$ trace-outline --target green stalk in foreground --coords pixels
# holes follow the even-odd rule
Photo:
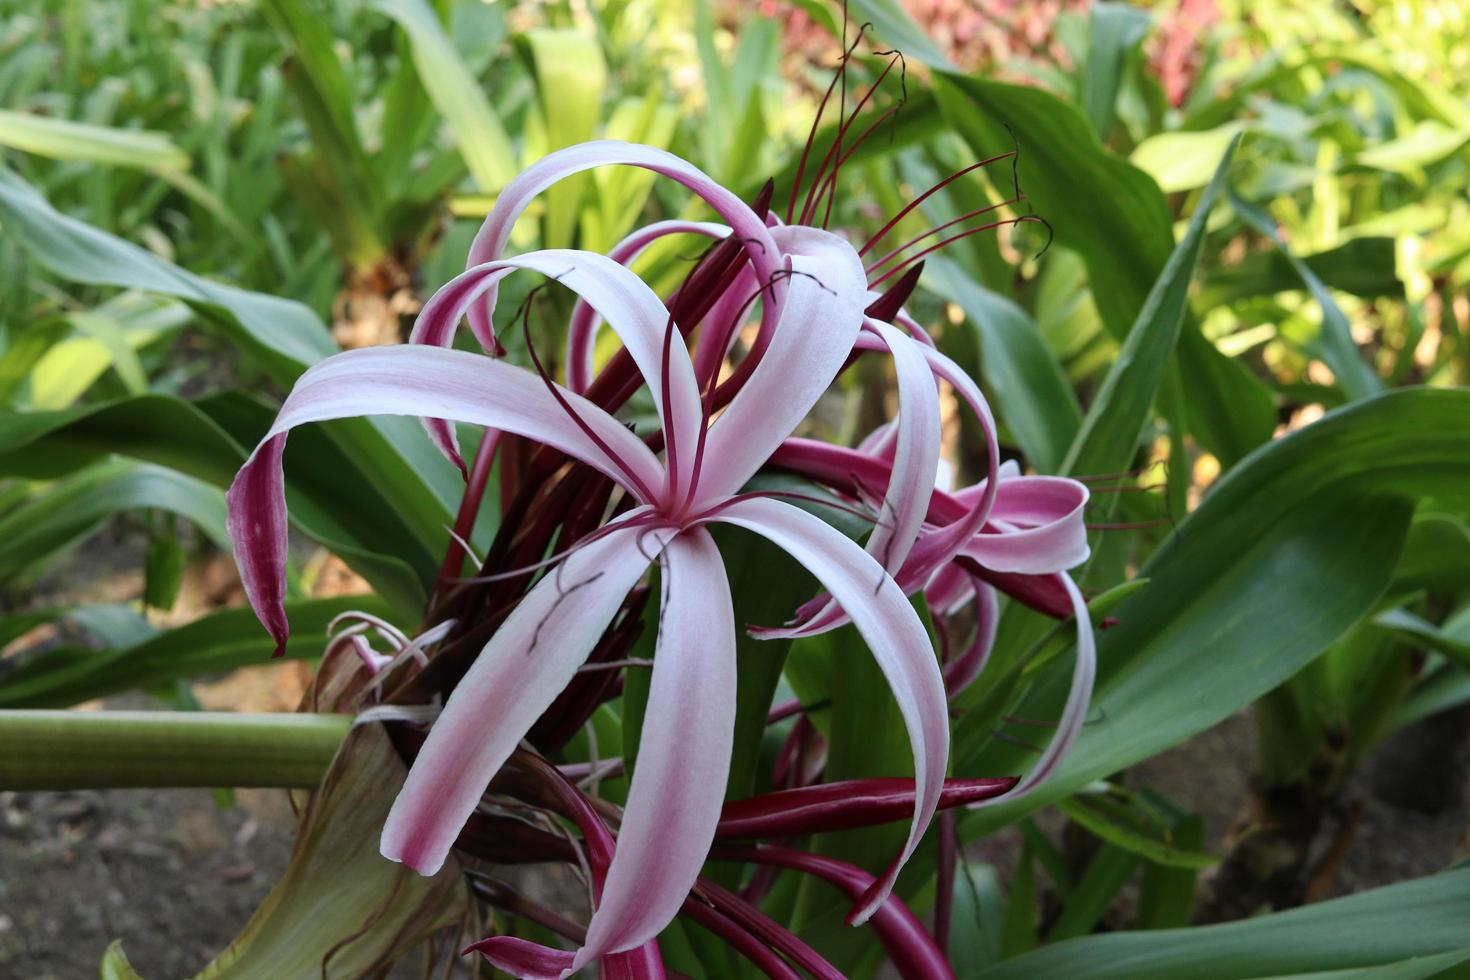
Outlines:
[[[134,787],[249,787],[312,788],[317,786],[352,724],[350,715],[252,714],[222,712],[72,711],[0,710],[0,790],[96,789]]]

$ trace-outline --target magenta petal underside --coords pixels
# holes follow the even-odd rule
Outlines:
[[[493,936],[465,947],[464,953],[479,952],[496,968],[524,980],[558,980],[570,967],[574,955],[570,952],[555,950],[527,940],[509,936]]]

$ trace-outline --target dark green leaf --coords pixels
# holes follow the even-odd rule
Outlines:
[[[1085,872],[1063,905],[1062,913],[1048,935],[1048,944],[1086,934],[1094,928],[1132,875],[1141,860],[1137,855],[1121,848],[1105,844],[1090,861]]]
[[[1141,881],[1136,928],[1145,929],[1181,928],[1189,925],[1193,912],[1197,870],[1191,868],[1171,867],[1150,863],[1144,869]],[[1198,851],[1204,844],[1204,820],[1195,814],[1178,819],[1171,831],[1174,842],[1180,847]]]
[[[1396,269],[1396,248],[1394,239],[1386,237],[1364,237],[1352,239],[1330,250],[1302,257],[1301,261],[1328,287],[1364,298],[1402,298],[1403,286]],[[1237,263],[1211,270],[1203,275],[1199,296],[1200,307],[1206,309],[1243,299],[1301,288],[1302,279],[1289,258],[1279,248],[1250,254]]]
[[[1202,194],[1184,236],[1170,256],[1148,296],[1089,409],[1059,471],[1065,475],[1121,472],[1129,468],[1156,392],[1163,380],[1187,310],[1188,292],[1203,243],[1205,225],[1215,199],[1225,181],[1236,144],[1232,143],[1218,164],[1215,175]]]
[[[1151,755],[1221,720],[1293,675],[1369,611],[1388,586],[1413,512],[1412,498],[1428,495],[1463,501],[1470,483],[1470,392],[1418,388],[1391,393],[1343,409],[1260,450],[1225,477],[1143,568],[1152,583],[1117,607],[1118,623],[1099,637],[1099,675],[1090,722],[1059,771],[1030,797],[966,816],[971,832],[993,827]],[[984,717],[969,725],[967,717],[957,725],[955,766],[958,772],[1000,772],[1025,763],[990,743]],[[1020,711],[1026,717],[1044,717],[1060,703],[1060,684],[1053,684],[1047,696]]]
[[[1385,966],[1418,957],[1445,955],[1438,968],[1458,962],[1467,950],[1465,923],[1470,920],[1470,872],[1468,868],[1288,911],[1216,926],[1162,931],[1117,932],[1056,944],[980,973],[982,980],[1063,976],[1091,980],[1173,980],[1182,975],[1201,980],[1238,980],[1302,973],[1328,977],[1327,970]]]

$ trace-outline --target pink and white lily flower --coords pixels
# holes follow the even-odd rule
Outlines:
[[[872,302],[862,261],[846,240],[813,226],[772,224],[693,166],[657,148],[599,141],[557,152],[526,171],[504,190],[472,246],[469,269],[439,291],[421,313],[409,345],[349,351],[324,360],[303,374],[229,491],[229,526],[249,600],[279,645],[289,633],[284,609],[287,524],[281,459],[288,431],[303,423],[372,414],[421,416],[440,450],[461,466],[452,421],[515,434],[591,467],[616,483],[633,505],[559,558],[506,618],[450,696],[421,749],[382,832],[382,854],[428,875],[439,869],[488,785],[535,721],[573,678],[629,594],[658,562],[663,589],[659,633],[640,751],[618,837],[584,945],[559,974],[565,976],[610,953],[635,949],[655,937],[680,910],[706,858],[719,820],[732,747],[737,671],[731,590],[708,524],[729,523],[763,535],[805,565],[829,595],[816,619],[853,621],[892,686],[912,743],[916,792],[909,834],[898,858],[860,895],[850,921],[863,922],[880,908],[939,805],[949,751],[945,683],[925,629],[906,597],[903,576],[927,578],[970,544],[988,521],[1000,481],[983,486],[973,502],[938,514],[930,502],[938,452],[937,375],[957,386],[991,429],[983,398],[964,374],[904,330],[864,314]],[[609,163],[645,167],[681,183],[702,197],[725,222],[719,227],[664,226],[655,235],[687,230],[740,241],[747,267],[705,321],[696,358],[691,358],[668,306],[624,264],[642,245],[629,245],[611,257],[566,248],[502,257],[513,224],[534,196],[564,177]],[[885,511],[865,549],[811,514],[773,496],[739,491],[780,450],[855,351],[863,344],[890,352],[898,366],[903,399],[890,463],[868,486],[884,487]],[[588,381],[580,367],[570,389],[540,373],[448,347],[463,315],[488,354],[501,351],[491,320],[499,280],[517,270],[531,270],[561,283],[618,334],[659,414],[662,455],[578,389]],[[742,284],[761,297],[760,324],[726,405],[716,378],[749,299]],[[580,347],[594,324],[577,328]]]

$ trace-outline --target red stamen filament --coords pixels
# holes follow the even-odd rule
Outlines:
[[[1041,223],[1041,219],[1030,215],[994,222],[972,228],[949,237],[907,258],[867,285],[870,289],[875,287],[901,271],[914,262],[954,242],[978,233],[1004,226],[1032,222]]]
[[[848,59],[862,39],[863,34],[861,30],[851,46],[846,49],[839,64],[838,73],[834,76],[819,105],[811,126],[796,172],[786,213],[786,223],[790,224],[793,219],[796,201],[802,182],[804,172],[815,137],[827,104],[840,79],[844,76]]]
[[[1014,150],[978,162],[960,170],[941,181],[910,202],[903,208],[869,240],[859,251],[860,256],[866,254],[873,246],[890,232],[900,221],[931,196],[951,183],[976,170],[1016,155]]]
[[[865,272],[871,273],[914,245],[955,225],[979,216],[1019,202],[1022,198],[1014,198],[974,210],[935,227],[907,241],[865,267]]]
[[[833,172],[824,179],[822,189],[817,196],[820,202],[822,193],[831,190],[835,195],[835,185],[838,172],[876,130],[902,108],[902,103],[892,106],[880,113],[856,140],[849,144],[838,160]],[[830,213],[832,199],[829,195],[827,212],[824,218],[824,228]]]
[[[825,186],[822,179],[828,164],[833,162],[835,153],[836,159],[829,182],[835,183],[841,164],[846,158],[842,151],[843,138],[862,110],[870,100],[900,58],[895,55],[864,94],[850,115],[844,114],[835,138],[814,175],[802,212],[801,223],[806,224],[815,213]],[[845,78],[846,59],[844,59],[843,72]]]

